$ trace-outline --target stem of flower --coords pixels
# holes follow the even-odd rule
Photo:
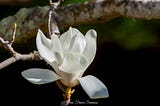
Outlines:
[[[62,101],[61,106],[66,106],[70,103],[72,92],[73,94],[72,89],[72,88],[68,86],[67,87],[65,93],[64,95],[63,93],[64,99],[64,101]]]
[[[66,100],[70,99],[72,93],[71,89],[73,89],[71,87],[67,87],[66,91],[65,92],[64,99]]]

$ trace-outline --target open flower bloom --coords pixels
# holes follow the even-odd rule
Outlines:
[[[42,84],[49,83],[54,81],[59,80],[66,86],[73,87],[79,84],[80,84],[89,97],[93,99],[96,98],[103,98],[108,97],[108,91],[104,84],[94,76],[88,75],[84,77],[82,77],[83,74],[89,65],[90,65],[94,58],[96,53],[96,42],[97,34],[95,30],[90,30],[86,33],[85,37],[79,30],[70,27],[68,31],[64,33],[58,39],[57,35],[53,34],[50,39],[46,38],[44,34],[43,34],[41,30],[38,30],[36,41],[37,48],[39,52],[41,57],[50,65],[52,66],[55,71],[56,72],[47,69],[43,69],[35,68],[26,70],[22,72],[22,76],[28,80],[29,81],[35,84]]]

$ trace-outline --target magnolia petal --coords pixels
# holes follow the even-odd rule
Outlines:
[[[49,60],[44,59],[51,67],[52,65],[52,67],[59,76],[59,70],[58,63],[56,61],[52,62],[48,61]]]
[[[76,73],[76,74],[80,72],[85,70],[88,65],[88,62],[86,57],[82,55],[74,53],[69,52],[67,54],[66,52],[62,65],[58,67],[60,68],[59,69],[65,72],[70,73]]]
[[[83,77],[79,79],[81,85],[84,90],[88,95],[91,99],[106,98],[109,96],[107,88],[105,86],[100,80],[93,76],[89,75],[84,77]]]
[[[72,38],[70,44],[69,52],[70,51],[76,53],[82,54],[84,52],[86,45],[86,41],[84,36],[83,35],[81,36],[82,35],[78,33],[73,37]]]
[[[69,30],[64,33],[60,36],[60,40],[64,51],[68,51],[69,47],[70,49],[71,44],[71,40],[75,38],[72,37],[78,36],[76,35],[81,36],[79,37],[83,39],[84,36],[83,35],[80,31],[75,28],[70,27]],[[72,42],[73,42],[73,41],[72,40]]]
[[[73,53],[66,53],[65,58],[64,56],[64,60],[61,66],[59,66],[59,70],[58,74],[63,78],[62,81],[62,82],[64,85],[72,87],[78,84],[78,80],[76,80],[80,78],[80,75],[82,75],[87,67],[88,66],[88,62],[86,57],[82,55]]]
[[[68,50],[70,46],[70,43],[73,36],[74,34],[72,33],[77,31],[72,30],[71,26],[68,31],[64,32],[60,37],[60,40],[64,51]]]
[[[47,69],[33,68],[31,69],[26,70],[21,73],[23,77],[29,81],[30,82],[36,84],[44,84],[52,82],[57,80],[61,78],[56,74],[56,73],[52,71]]]
[[[97,33],[95,30],[90,30],[86,33],[85,38],[86,36],[87,45],[86,43],[86,48],[83,54],[88,58],[89,64],[91,64],[91,62],[92,62],[94,58],[96,53],[96,47],[97,49],[96,45]]]
[[[37,48],[42,58],[44,58],[51,62],[55,61],[55,59],[53,54],[51,50],[51,40],[45,37],[45,36],[39,28],[37,35],[36,42]]]
[[[62,61],[63,57],[63,52],[62,48],[61,43],[57,35],[53,34],[52,34],[51,38],[52,42],[51,41],[52,45],[52,51],[54,55],[54,57],[55,57],[58,64],[61,64],[63,60]]]

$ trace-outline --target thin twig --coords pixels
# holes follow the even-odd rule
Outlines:
[[[51,13],[52,15],[52,11],[49,11],[49,13],[48,24],[49,36],[50,37],[52,35],[51,30],[51,23],[50,25],[51,21],[51,15],[52,17]]]
[[[0,37],[0,43],[6,50],[10,52],[13,56],[7,59],[0,63],[0,69],[2,69],[15,62],[21,60],[25,61],[26,60],[42,60],[42,58],[40,58],[39,53],[36,51],[32,52],[34,53],[26,54],[21,54],[15,51],[11,45],[13,42],[11,43],[8,42],[10,41],[6,41]]]
[[[10,45],[12,45],[15,39],[16,33],[17,25],[18,24],[14,23],[13,32],[12,39],[10,43]]]
[[[25,61],[23,60],[41,60],[40,56],[39,56],[38,52],[34,52],[29,54],[21,54],[15,51],[13,47],[12,46],[13,43],[15,39],[16,33],[16,29],[17,25],[15,22],[13,30],[12,39],[11,41],[6,41],[2,38],[0,36],[0,43],[5,49],[11,53],[12,57],[9,58],[0,63],[0,69],[4,68],[13,63],[17,61],[21,60]]]
[[[11,41],[6,41],[2,38],[0,36],[0,44],[9,52],[14,55],[15,52],[11,45],[13,44],[9,42]]]

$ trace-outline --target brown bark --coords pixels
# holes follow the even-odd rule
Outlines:
[[[108,21],[117,17],[122,17],[140,19],[147,19],[145,20],[154,19],[160,19],[160,4],[159,0],[97,0],[95,1],[82,3],[80,4],[74,4],[62,7],[58,7],[55,13],[56,15],[57,13],[57,21],[60,29],[64,28],[65,27],[84,24],[97,23],[104,22]],[[16,41],[14,42],[18,42],[20,43],[25,41],[32,37],[36,36],[37,30],[38,28],[42,29],[45,33],[48,33],[47,20],[48,22],[48,12],[49,8],[50,7],[47,6],[43,7],[38,7],[28,8],[23,8],[13,16],[11,16],[7,17],[0,21],[0,37],[4,37],[2,38],[8,39],[11,37],[12,29],[11,31],[12,24],[16,22],[18,26],[17,28]]]

